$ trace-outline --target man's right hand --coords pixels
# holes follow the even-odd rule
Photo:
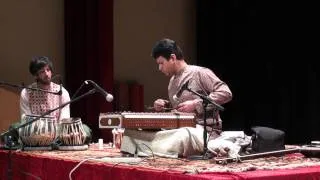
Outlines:
[[[155,111],[163,111],[165,107],[169,104],[169,101],[162,99],[157,99],[154,103],[154,107]]]

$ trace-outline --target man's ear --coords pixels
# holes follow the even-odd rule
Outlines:
[[[175,61],[176,59],[176,55],[175,54],[171,54],[170,57],[171,58]]]

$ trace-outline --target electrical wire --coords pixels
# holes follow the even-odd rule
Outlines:
[[[80,165],[87,161],[92,160],[97,160],[102,159],[110,156],[102,156],[104,157],[100,157],[88,158],[81,161],[69,172],[69,180],[72,180],[72,175],[74,171],[78,168],[79,168]],[[113,165],[111,169],[120,164],[125,164],[136,165],[140,163],[145,161],[148,158],[144,158],[139,162],[119,162]]]
[[[21,173],[32,177],[39,180],[43,180],[38,176],[34,175],[34,174],[23,171],[20,171]]]
[[[69,180],[72,180],[72,174],[80,165],[89,160],[95,160],[100,158],[88,158],[86,159],[85,159],[79,162],[69,173]]]

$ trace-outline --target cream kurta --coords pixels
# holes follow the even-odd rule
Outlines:
[[[188,65],[185,69],[177,75],[171,77],[168,88],[169,99],[174,109],[180,102],[184,102],[188,100],[199,99],[199,104],[197,105],[196,112],[198,119],[198,123],[203,123],[203,107],[201,98],[193,93],[186,90],[182,92],[181,96],[177,100],[172,97],[176,95],[183,85],[189,80],[188,88],[202,95],[207,96],[215,103],[221,105],[228,102],[232,99],[232,94],[227,84],[220,80],[210,69],[202,67],[192,65]],[[213,110],[216,110],[212,104],[209,104],[207,114],[207,123],[211,125],[213,129],[221,130],[222,126],[222,122],[218,112]],[[215,114],[215,116],[212,115]]]
[[[26,89],[26,88],[22,90],[20,98],[20,112],[22,117],[25,115],[41,115],[52,109],[56,108],[62,104],[63,104],[70,101],[70,97],[69,94],[64,87],[61,87],[62,94],[60,95],[45,92]],[[70,118],[70,109],[68,104],[64,108],[60,109],[57,110],[48,115],[53,117],[58,121],[64,118]],[[51,87],[47,90],[51,92],[56,92],[60,91],[60,85],[51,82],[50,86]],[[37,88],[36,83],[31,84],[33,85],[28,86],[32,88]]]
[[[203,152],[203,129],[201,126],[196,128],[183,128],[170,130],[156,131],[157,132],[147,131],[125,130],[123,142],[121,148],[122,151],[132,153],[132,154],[137,153],[140,155],[151,155],[151,153],[161,156],[168,157],[188,156],[197,154]],[[195,113],[197,114],[198,121],[200,124],[203,119],[203,110],[202,101],[200,97],[188,91],[183,91],[181,95],[177,100],[173,98],[187,81],[189,81],[188,88],[200,94],[210,97],[211,100],[220,105],[232,100],[232,94],[228,86],[215,75],[210,69],[192,65],[188,65],[178,74],[171,77],[168,87],[169,100],[174,108],[181,102],[184,102],[188,100],[199,99]],[[216,116],[212,113],[215,108],[211,108],[207,121],[216,132],[211,134],[211,139],[215,139],[220,132],[222,126],[222,122],[218,111],[214,111]]]

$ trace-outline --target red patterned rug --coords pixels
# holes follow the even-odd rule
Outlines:
[[[194,174],[205,172],[239,172],[259,170],[288,169],[294,168],[320,165],[320,158],[307,158],[299,153],[288,154],[280,157],[268,157],[242,161],[237,163],[219,164],[214,163],[209,160],[198,160],[178,159],[162,158],[158,157],[150,158],[123,158],[118,149],[112,148],[105,146],[103,150],[99,150],[96,144],[90,145],[88,150],[80,151],[22,151],[26,155],[31,154],[35,156],[49,157],[57,159],[70,160],[79,162],[84,161],[88,161],[85,163],[107,163],[115,165],[123,165],[141,167],[162,170],[171,170]]]

